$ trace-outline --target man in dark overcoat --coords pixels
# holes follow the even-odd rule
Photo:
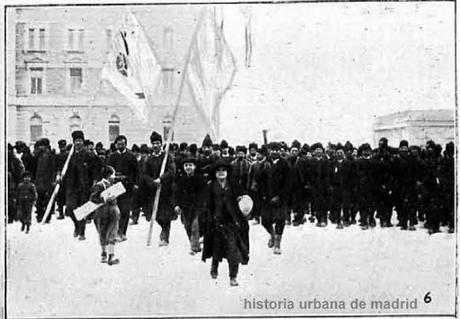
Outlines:
[[[56,172],[55,155],[50,148],[49,139],[43,138],[36,142],[37,147],[36,164],[36,168],[34,182],[38,196],[36,207],[37,221],[41,222],[44,216],[47,206],[52,194],[56,180]],[[51,220],[51,216],[54,209],[54,203],[50,213],[46,221],[47,224]]]
[[[281,157],[281,145],[276,142],[269,143],[270,162],[270,166],[268,170],[268,195],[270,206],[268,211],[262,215],[262,224],[269,233],[270,234],[269,247],[273,247],[273,252],[276,254],[281,254],[281,250],[280,245],[286,222],[286,217],[287,211],[286,207],[290,189],[290,181],[291,173],[289,165],[287,161]]]
[[[119,135],[115,140],[117,151],[111,154],[107,160],[107,164],[115,169],[116,173],[116,182],[121,181],[126,190],[126,192],[117,198],[117,202],[120,212],[120,217],[118,233],[121,241],[123,241],[127,239],[126,235],[129,221],[130,214],[133,204],[133,194],[136,183],[138,179],[138,163],[136,157],[133,152],[127,149],[127,138],[123,135]]]
[[[79,221],[75,218],[74,210],[84,204],[89,200],[90,192],[92,185],[98,181],[96,179],[97,173],[91,170],[91,158],[86,150],[84,150],[84,133],[78,130],[73,132],[72,136],[74,147],[74,151],[71,157],[67,171],[62,181],[65,185],[66,193],[66,213],[72,220],[74,224],[74,237],[78,237],[81,240],[85,240],[86,219]]]
[[[144,179],[149,195],[147,201],[146,217],[149,222],[152,217],[155,194],[159,185],[161,184],[161,189],[157,213],[155,217],[156,220],[162,229],[160,236],[160,246],[167,246],[169,243],[169,238],[171,222],[174,217],[174,211],[175,201],[173,191],[173,185],[175,174],[175,167],[174,160],[168,156],[166,167],[164,173],[160,177],[161,168],[165,154],[162,150],[162,137],[156,132],[152,132],[150,139],[152,146],[153,153],[148,158],[145,165]]]

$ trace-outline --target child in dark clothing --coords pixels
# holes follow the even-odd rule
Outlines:
[[[21,231],[27,230],[25,231],[29,234],[31,222],[32,209],[37,199],[37,192],[35,186],[31,181],[31,173],[26,171],[23,175],[23,181],[18,186],[17,192],[18,206],[18,217],[22,224]]]
[[[102,179],[93,186],[91,192],[90,201],[99,204],[104,204],[95,211],[94,222],[99,235],[100,244],[102,249],[101,260],[102,263],[108,263],[108,265],[114,265],[119,263],[119,259],[115,258],[114,250],[115,240],[118,232],[120,216],[120,212],[115,197],[105,198],[100,194],[113,184],[115,177],[115,171],[113,167],[109,166],[105,166],[102,170]],[[107,258],[107,252],[108,254],[108,261]]]

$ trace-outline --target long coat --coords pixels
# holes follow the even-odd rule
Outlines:
[[[65,185],[66,197],[66,207],[72,210],[88,201],[90,194],[91,187],[95,181],[95,176],[96,174],[93,170],[91,164],[91,159],[88,152],[82,149],[80,152],[74,152],[71,157],[67,171],[63,181]]]
[[[290,193],[291,177],[291,170],[287,160],[280,158],[276,162],[272,161],[269,169],[268,170],[269,197],[270,203],[270,217],[275,220],[280,219],[285,219],[287,212],[286,206],[288,201],[288,197]],[[280,200],[277,202],[270,201],[276,197]]]
[[[152,214],[151,210],[153,207],[153,203],[157,187],[154,182],[155,179],[160,178],[161,182],[161,190],[158,209],[156,217],[156,220],[160,222],[168,222],[172,220],[174,215],[174,209],[175,201],[173,191],[173,185],[175,174],[175,167],[174,160],[168,157],[166,168],[164,174],[160,177],[160,171],[165,154],[163,153],[158,156],[152,154],[147,159],[145,164],[144,179],[148,194],[148,211],[146,215]]]
[[[193,218],[197,216],[198,212],[199,197],[204,189],[206,185],[206,181],[204,177],[199,174],[195,174],[191,176],[188,176],[184,173],[177,177],[175,198],[176,200],[176,205],[180,207],[182,211],[182,217],[188,221],[193,220]]]
[[[39,193],[43,192],[47,192],[51,193],[53,189],[54,184],[56,177],[56,173],[55,154],[50,151],[46,150],[39,153],[36,158],[35,185]]]
[[[131,197],[134,186],[138,179],[138,163],[136,157],[133,152],[126,150],[122,153],[117,151],[111,154],[108,159],[107,164],[113,167],[118,175],[124,176],[121,179],[121,180],[126,190],[126,193],[120,196],[120,200]]]
[[[247,264],[249,260],[249,226],[246,219],[239,210],[237,199],[242,193],[235,184],[227,181],[223,189],[218,181],[214,180],[207,187],[207,204],[208,210],[206,214],[205,223],[204,244],[202,256],[203,261],[211,257],[220,261],[224,258],[231,263],[238,263]]]

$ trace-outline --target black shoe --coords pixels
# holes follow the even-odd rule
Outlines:
[[[342,223],[343,222],[339,222],[337,225],[337,229],[343,229],[344,227]]]
[[[21,229],[21,231],[24,231],[25,229],[25,224],[22,224]]]
[[[26,229],[25,233],[28,234],[30,230],[30,225],[26,225]]]
[[[109,265],[112,266],[110,265],[115,265],[120,263],[119,259],[115,258],[113,254],[110,254],[109,256],[108,263],[107,261],[108,265]]]
[[[107,254],[106,252],[102,252],[101,257],[101,261],[99,262],[103,263],[107,263]]]
[[[230,286],[238,286],[239,284],[236,279],[237,278],[231,278],[230,281]]]
[[[60,220],[64,219],[64,215],[60,214],[56,219]]]
[[[416,231],[416,229],[414,225],[410,225],[409,227],[409,231]]]
[[[210,274],[212,279],[217,279],[218,275],[218,266],[211,265],[211,269]]]
[[[82,241],[86,239],[84,235],[79,235],[78,240]]]
[[[408,227],[404,225],[402,225],[401,228],[401,230],[408,230]]]

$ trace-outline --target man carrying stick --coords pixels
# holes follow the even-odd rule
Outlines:
[[[156,216],[156,220],[162,229],[160,236],[160,241],[159,246],[167,246],[169,243],[169,237],[171,221],[174,216],[174,201],[172,185],[175,174],[175,167],[174,160],[169,157],[168,156],[166,168],[164,174],[160,176],[161,167],[166,153],[162,151],[162,137],[156,131],[152,132],[150,139],[152,145],[153,153],[148,158],[145,165],[144,178],[150,195],[148,198],[146,218],[150,222],[152,215],[155,195],[157,187],[161,185],[161,191],[159,199],[158,208]]]
[[[84,135],[82,131],[73,131],[72,136],[74,147],[74,151],[70,158],[69,165],[64,180],[66,192],[66,212],[73,222],[75,227],[74,232],[74,237],[78,237],[81,240],[85,240],[85,233],[86,221],[85,219],[78,221],[75,216],[74,211],[76,208],[81,206],[89,200],[91,186],[96,182],[92,179],[95,173],[90,170],[91,159],[87,151],[83,150],[84,140]]]

